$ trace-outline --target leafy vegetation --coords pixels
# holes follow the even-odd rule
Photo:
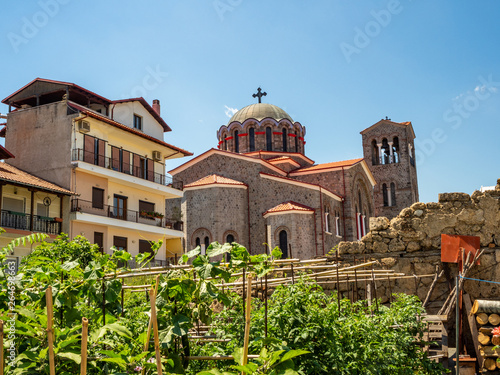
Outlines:
[[[270,256],[264,254],[252,255],[241,245],[212,243],[203,256],[199,247],[182,256],[180,264],[190,262],[193,267],[172,270],[158,278],[156,306],[161,354],[164,374],[233,374],[238,373],[284,375],[307,374],[441,374],[444,370],[428,359],[417,344],[423,328],[417,317],[423,311],[416,297],[400,295],[390,308],[382,307],[377,313],[363,302],[353,303],[344,299],[339,313],[335,295],[329,296],[317,285],[306,277],[297,278],[296,285],[279,286],[268,301],[268,329],[266,338],[264,302],[257,298],[252,298],[252,312],[250,353],[260,355],[244,366],[241,360],[244,328],[242,295],[220,287],[222,283],[234,282],[238,278],[235,274],[244,270],[261,278],[271,271]],[[88,374],[107,374],[156,373],[154,348],[144,349],[151,307],[143,294],[127,292],[122,310],[122,281],[116,276],[133,259],[129,253],[113,249],[112,254],[101,254],[97,247],[82,237],[70,241],[67,236],[61,236],[52,244],[44,243],[23,260],[18,275],[10,280],[16,287],[16,336],[6,342],[6,346],[14,345],[17,353],[15,366],[9,364],[6,370],[8,374],[48,374],[47,317],[45,293],[47,286],[52,286],[54,306],[56,374],[79,374],[82,317],[89,319]],[[188,339],[188,331],[198,324],[212,325],[214,335],[228,342],[201,343]],[[234,361],[187,361],[185,357],[198,355],[234,355]],[[0,303],[0,319],[7,320],[6,296],[7,280],[3,276],[0,285],[2,291]],[[141,267],[147,266],[151,254],[139,254],[134,261]],[[0,250],[0,273],[5,266],[3,262],[9,248]],[[222,265],[219,259],[230,253],[230,263]],[[155,253],[162,246],[160,242],[151,245]],[[274,249],[271,256],[280,257],[280,249]],[[153,278],[139,282],[155,283]]]

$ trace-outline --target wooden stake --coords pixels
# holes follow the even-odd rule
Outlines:
[[[49,359],[49,363],[50,375],[55,375],[55,366],[54,349],[53,340],[54,342],[53,323],[53,307],[52,292],[52,288],[50,285],[46,290],[46,295],[47,317],[47,331],[48,339]]]
[[[423,304],[423,307],[426,307],[430,299],[432,293],[439,279],[443,276],[444,272],[444,268],[441,272],[436,271],[436,274],[432,283],[430,287],[426,297]]]
[[[144,350],[145,352],[148,351],[149,347],[149,343],[151,334],[152,326],[152,316],[150,316],[145,344],[144,345]],[[158,289],[159,279],[160,275],[157,275],[156,278],[155,292],[155,296],[157,295]],[[146,370],[146,368],[144,367],[141,374],[144,375]]]
[[[156,355],[157,373],[158,375],[162,375],[162,368],[160,351],[159,344],[158,326],[156,312],[156,294],[154,289],[152,288],[150,291],[151,314],[151,318],[154,336],[154,342]]]
[[[0,320],[0,375],[4,375],[4,345],[3,341],[4,333],[3,326],[3,322],[4,321]]]
[[[88,330],[88,319],[84,317],[82,319],[82,330],[81,351],[81,369],[80,374],[82,375],[86,375],[87,371],[87,352]]]
[[[250,322],[251,314],[250,316],[251,308],[251,301],[252,279],[252,274],[249,274],[247,278],[248,278],[247,294],[246,303],[245,329],[244,338],[244,344],[242,364],[243,366],[247,364],[248,360],[249,333],[250,329]],[[242,372],[243,375],[246,373]]]

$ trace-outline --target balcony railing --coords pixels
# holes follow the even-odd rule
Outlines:
[[[46,217],[35,215],[33,217],[33,223],[30,214],[5,210],[1,210],[1,220],[0,225],[1,227],[17,229],[50,234],[59,234],[61,231],[61,222],[53,218]]]
[[[72,161],[83,161],[89,163],[122,173],[137,177],[163,185],[172,187],[179,190],[183,188],[182,183],[173,182],[171,177],[164,174],[154,172],[143,166],[139,166],[128,163],[103,155],[99,155],[92,152],[86,151],[83,149],[73,149],[72,156]]]
[[[161,218],[153,218],[142,214],[138,211],[130,210],[122,208],[110,206],[111,205],[96,205],[92,202],[79,199],[73,199],[71,205],[71,212],[82,212],[115,219],[138,223],[183,231],[183,222],[163,217]]]

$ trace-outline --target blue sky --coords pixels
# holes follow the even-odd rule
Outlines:
[[[174,131],[165,134],[165,140],[197,155],[217,145],[216,130],[228,121],[227,108],[239,109],[256,101],[251,96],[259,85],[269,94],[263,100],[281,107],[306,128],[306,154],[318,163],[362,157],[360,132],[386,116],[397,122],[412,121],[416,135],[417,166],[421,201],[436,201],[439,192],[461,191],[471,193],[482,185],[494,185],[500,176],[499,132],[500,112],[500,51],[498,47],[500,2],[492,0],[477,2],[416,0],[364,1],[216,0],[108,1],[42,0],[17,2],[4,7],[0,28],[1,72],[0,97],[4,98],[36,77],[73,82],[111,99],[143,96],[149,101],[160,99],[164,118]],[[179,159],[166,164],[170,170],[189,159]],[[0,112],[5,113],[9,109],[2,105]]]

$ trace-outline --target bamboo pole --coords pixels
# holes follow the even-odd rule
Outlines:
[[[245,329],[244,338],[244,344],[242,364],[243,366],[247,364],[248,360],[249,333],[250,331],[250,320],[251,302],[252,280],[252,274],[248,274],[247,278],[248,278],[247,296],[246,303]],[[246,374],[242,371],[242,375]]]
[[[150,290],[151,316],[151,318],[154,336],[154,341],[156,357],[157,371],[157,375],[162,375],[162,371],[161,356],[160,352],[159,343],[158,326],[156,312],[156,295],[155,291],[152,287]]]
[[[88,319],[84,317],[82,319],[82,330],[81,351],[81,367],[80,374],[82,375],[86,375],[87,371],[87,352],[88,330]]]
[[[47,317],[47,327],[48,343],[49,359],[49,363],[50,375],[55,375],[55,366],[54,349],[53,340],[54,342],[53,323],[53,307],[52,292],[52,288],[50,285],[46,290],[46,295]]]
[[[149,348],[149,343],[151,334],[152,326],[152,316],[150,316],[150,321],[149,319],[147,334],[144,346],[144,351],[147,352]],[[156,283],[154,292],[155,296],[155,300],[156,299],[156,295],[158,291],[158,289],[159,279],[160,275],[157,275],[156,278]],[[145,375],[146,368],[144,367],[141,374],[144,375]]]
[[[0,375],[4,375],[4,341],[3,339],[4,335],[3,322],[4,321],[0,320]]]

